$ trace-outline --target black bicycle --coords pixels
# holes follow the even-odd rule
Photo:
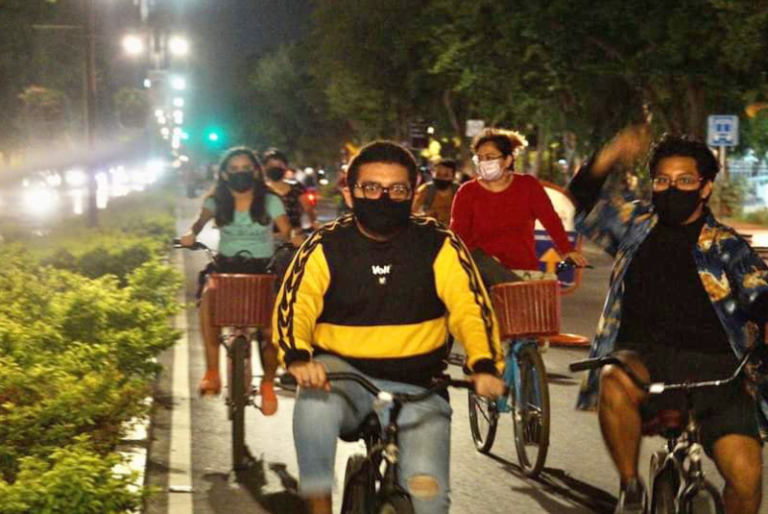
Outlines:
[[[382,430],[376,413],[370,413],[353,433],[342,434],[341,439],[347,442],[365,441],[366,454],[353,455],[348,460],[346,466],[341,514],[413,514],[414,510],[409,493],[399,485],[398,467],[399,449],[399,431],[398,418],[404,404],[422,401],[450,387],[473,389],[474,385],[469,381],[452,379],[445,377],[440,379],[422,393],[415,394],[395,393],[381,390],[374,384],[359,374],[343,372],[332,372],[327,374],[327,378],[332,381],[346,380],[356,382],[376,397],[379,405],[388,405],[390,412],[389,424]],[[291,375],[285,374],[280,379],[283,386],[293,387],[297,384]]]
[[[666,439],[664,448],[654,453],[651,458],[649,478],[651,497],[650,514],[724,514],[723,501],[717,488],[705,478],[701,463],[704,451],[700,441],[700,426],[695,414],[693,391],[707,388],[720,387],[733,383],[741,378],[751,354],[747,353],[733,374],[726,379],[696,382],[674,383],[647,383],[635,374],[629,366],[615,356],[608,356],[575,362],[570,365],[570,371],[592,370],[608,365],[615,365],[621,368],[639,388],[651,395],[657,395],[676,390],[685,392],[687,419],[677,410],[663,410],[658,413],[658,422],[650,432],[644,426],[644,435],[653,435],[657,433]]]

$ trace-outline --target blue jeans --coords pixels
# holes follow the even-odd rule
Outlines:
[[[332,392],[313,389],[300,389],[294,410],[293,428],[299,466],[300,490],[303,496],[330,494],[333,485],[336,448],[340,434],[353,432],[367,415],[374,411],[374,396],[353,381],[339,381],[332,384]],[[399,436],[400,455],[399,468],[400,485],[411,494],[416,514],[446,514],[449,510],[450,427],[452,410],[448,402],[438,396],[432,396],[425,401],[403,405],[398,420],[400,429]],[[362,374],[340,358],[321,354],[316,360],[324,365],[328,372],[352,372]],[[381,389],[392,392],[414,393],[424,391],[421,387],[367,377]],[[408,485],[410,479],[420,476],[432,477],[437,483],[437,491],[428,495],[414,491]],[[389,409],[385,407],[376,411],[384,428],[389,420]]]

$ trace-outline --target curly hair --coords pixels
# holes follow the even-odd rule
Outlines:
[[[693,158],[696,162],[697,169],[702,178],[708,181],[714,181],[716,176],[720,169],[720,164],[708,146],[701,141],[691,136],[666,133],[652,146],[649,154],[648,165],[651,177],[655,177],[659,163],[662,159],[675,156]]]
[[[528,141],[523,135],[515,131],[496,128],[484,128],[473,140],[471,146],[473,153],[477,153],[478,149],[484,144],[490,142],[506,157],[510,155],[516,157],[518,153],[528,146]]]

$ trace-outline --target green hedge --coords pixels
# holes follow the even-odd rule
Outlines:
[[[182,277],[162,260],[173,230],[173,219],[167,212],[157,217],[150,207],[148,219],[136,215],[137,210],[117,223],[77,234],[69,227],[58,232],[44,245],[34,240],[0,247],[0,383],[0,514],[55,513],[125,513],[139,506],[146,491],[131,489],[128,477],[116,476],[112,468],[121,460],[114,452],[128,420],[148,414],[144,400],[150,393],[151,384],[158,369],[153,357],[174,344],[179,334],[170,327],[169,317],[180,309],[175,297]]]

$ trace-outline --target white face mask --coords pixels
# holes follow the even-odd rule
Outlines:
[[[482,161],[477,164],[477,173],[481,179],[491,182],[499,179],[503,174],[504,170],[501,164],[503,159],[494,159],[496,160]]]

